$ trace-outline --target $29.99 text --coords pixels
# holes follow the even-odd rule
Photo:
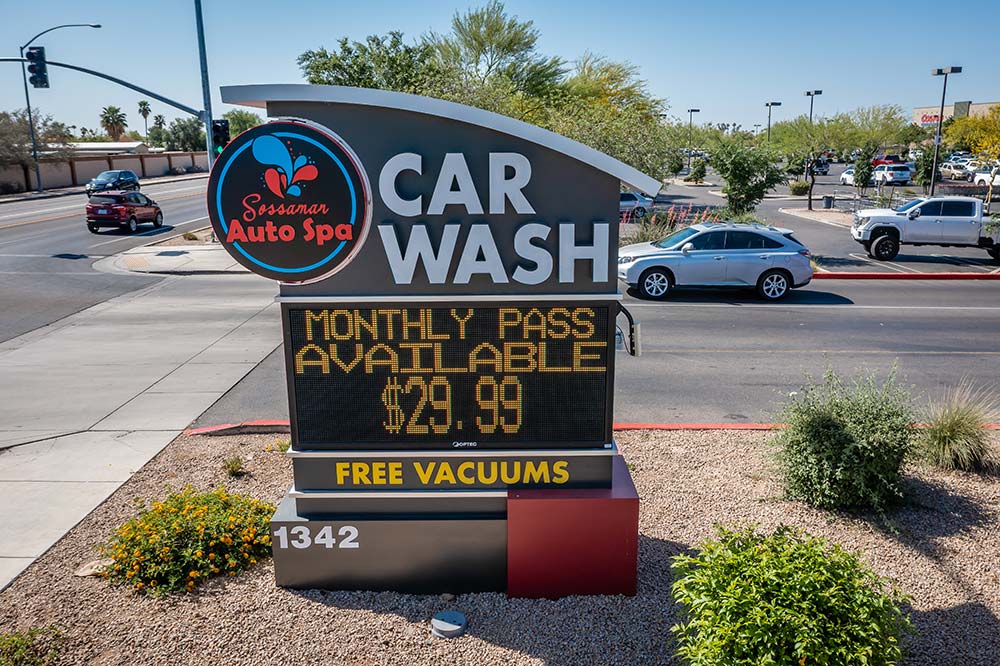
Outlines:
[[[453,419],[452,390],[450,383],[444,376],[433,376],[428,379],[418,375],[406,377],[390,375],[380,396],[387,411],[387,419],[382,423],[388,433],[397,434],[403,432],[413,435],[430,434],[447,434],[455,424],[459,430],[463,427],[462,421]],[[521,428],[523,417],[523,388],[517,377],[508,375],[499,378],[489,375],[479,378],[474,388],[474,398],[479,410],[473,420],[480,433],[491,434],[501,431],[506,434],[516,433]],[[401,404],[402,396],[416,399],[416,403],[409,415]]]

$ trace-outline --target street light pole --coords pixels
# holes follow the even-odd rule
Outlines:
[[[32,154],[34,166],[36,182],[36,189],[39,193],[43,191],[40,173],[40,168],[38,160],[38,154],[37,139],[35,133],[33,121],[27,75],[24,62],[22,61],[21,65],[23,82],[25,95],[30,137],[32,145]],[[37,34],[20,47],[20,56],[23,61],[25,50],[37,39],[47,33],[58,29],[72,27],[81,27],[100,28],[101,24],[63,24],[45,30]]]
[[[812,90],[810,91],[805,91],[804,95],[809,97],[810,101],[809,120],[811,125],[813,121],[813,105],[815,96],[821,95],[823,90]]]
[[[767,136],[767,140],[769,144],[771,137],[771,108],[775,106],[781,106],[781,101],[770,101],[765,103],[765,105],[768,109]]]
[[[695,108],[691,108],[686,111],[689,113],[689,160],[688,167],[690,170],[692,162],[693,142],[693,113],[700,112],[700,109]]]
[[[937,178],[937,170],[940,146],[942,142],[942,132],[943,118],[948,76],[950,74],[957,74],[962,72],[962,67],[958,66],[952,66],[945,68],[938,68],[932,69],[932,76],[944,76],[943,83],[941,101],[937,125],[937,130],[935,138],[934,154],[933,158],[930,191],[930,196],[934,195]]]
[[[759,128],[762,124],[756,123],[754,125],[754,135],[755,139],[758,135],[759,133]]]
[[[214,160],[214,149],[212,133],[212,125],[211,92],[209,80],[206,49],[202,13],[201,0],[194,0],[201,75],[203,98],[203,115],[202,120],[205,126],[208,165],[210,169]]]

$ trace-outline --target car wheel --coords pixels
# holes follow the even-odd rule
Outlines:
[[[875,259],[881,261],[890,261],[898,255],[899,247],[899,241],[891,235],[884,235],[873,241],[870,254]]]
[[[91,233],[95,234],[99,233],[99,227],[95,224],[87,224],[87,228]]]
[[[153,224],[155,228],[161,228],[163,224],[163,219],[162,212],[157,212],[157,213],[154,219]]]
[[[655,300],[661,300],[666,298],[671,288],[671,277],[666,271],[660,268],[651,268],[644,272],[640,277],[638,284],[638,291],[643,298]]]
[[[136,218],[134,216],[129,219],[128,224],[128,230],[130,233],[134,233],[137,231],[138,225]]]
[[[764,299],[770,301],[775,301],[784,297],[790,289],[790,280],[785,272],[778,270],[769,270],[762,274],[757,283],[756,291]]]
[[[636,207],[633,212],[634,216],[638,218],[643,218],[646,216],[646,212],[645,208],[641,207]]]

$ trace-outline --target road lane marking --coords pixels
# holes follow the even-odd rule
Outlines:
[[[4,215],[0,215],[0,220],[12,219],[29,215],[36,215],[77,208],[80,206],[80,203],[75,203],[71,205],[59,206],[47,208],[24,211]],[[155,193],[157,196],[167,194],[205,189],[204,186],[197,187],[174,188],[174,189],[159,191]],[[78,194],[86,196],[83,192]]]
[[[0,225],[0,230],[62,219],[76,217],[83,217],[80,207],[86,204],[78,204],[73,208],[77,208],[78,212],[68,213],[35,219],[31,219],[19,222]],[[191,194],[174,196],[158,199],[156,203],[194,197],[198,195],[198,191]],[[33,213],[27,213],[23,215],[30,215]]]
[[[0,254],[0,258],[49,258],[64,259],[52,254]],[[91,258],[95,259],[104,258],[109,255],[88,255],[80,258]]]
[[[145,230],[145,232],[123,236],[88,246],[88,249],[126,240],[132,239],[137,237],[146,236],[156,232],[163,233],[158,229]],[[187,224],[198,222],[208,219],[206,215],[201,217],[178,223],[172,226],[174,229]]]
[[[966,265],[977,268],[990,273],[990,268],[985,265],[983,261],[971,258],[967,258],[949,255],[935,254],[931,254],[932,257],[954,261],[959,265]]]
[[[862,260],[877,266],[886,266],[890,268],[895,267],[896,271],[902,273],[910,272],[913,273],[922,273],[924,272],[889,261],[877,261],[863,255],[856,253],[850,253],[849,256],[856,259]]]

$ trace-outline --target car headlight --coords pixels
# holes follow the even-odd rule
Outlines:
[[[618,259],[618,263],[621,264],[625,264],[632,263],[635,259],[634,257],[630,256],[620,256]]]

